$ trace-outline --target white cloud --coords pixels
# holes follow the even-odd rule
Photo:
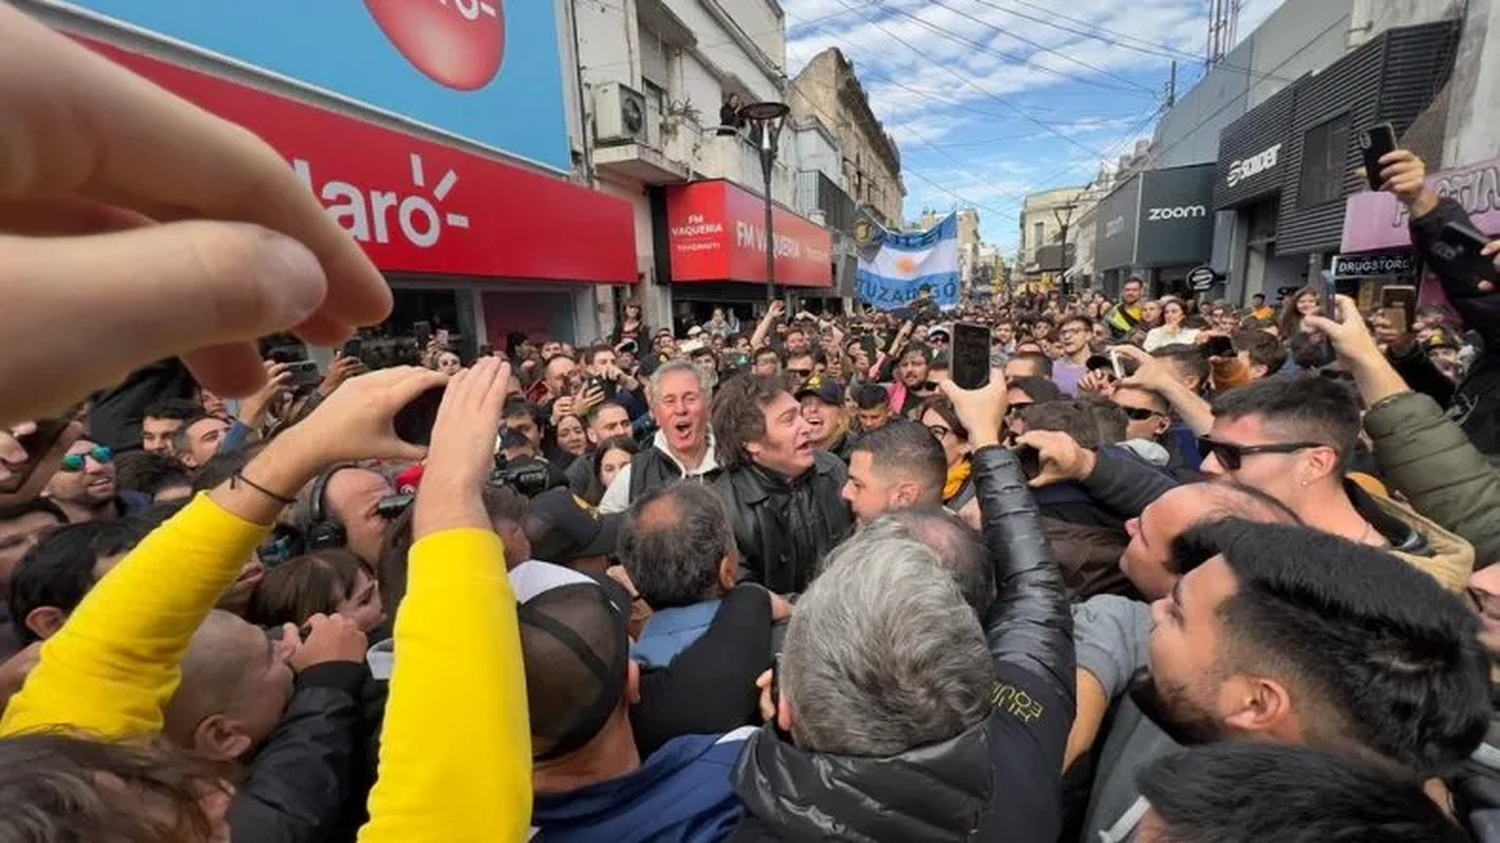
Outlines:
[[[1204,2],[1194,0],[781,0],[788,22],[788,70],[792,75],[821,50],[836,46],[853,62],[874,110],[902,148],[906,170],[908,216],[928,207],[942,210],[961,203],[953,194],[979,205],[985,234],[1002,244],[1015,241],[1015,221],[1004,216],[1019,209],[1019,196],[1037,189],[1087,181],[1096,175],[1101,160],[1111,160],[1151,133],[1152,116],[1173,58],[1181,62],[1181,77],[1190,79],[1204,51],[1208,29]],[[1245,0],[1238,31],[1243,39],[1285,0]]]

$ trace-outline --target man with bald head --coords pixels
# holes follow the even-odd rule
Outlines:
[[[1144,508],[1139,516],[1125,521],[1125,528],[1131,539],[1120,559],[1120,568],[1143,599],[1152,601],[1166,597],[1182,573],[1181,566],[1192,561],[1181,558],[1176,540],[1195,526],[1232,517],[1258,523],[1300,525],[1302,520],[1286,506],[1263,492],[1236,482],[1217,481],[1187,484],[1167,491]]]
[[[364,663],[366,637],[352,620],[339,615],[313,615],[305,625],[306,639],[292,625],[271,635],[232,614],[215,609],[195,634],[182,663],[182,681],[165,710],[165,736],[174,744],[209,762],[244,765],[227,816],[235,839],[265,841],[325,839],[338,822],[356,787],[355,769],[362,760],[364,738],[360,724],[359,696],[367,673]]]
[[[1215,481],[1186,484],[1164,491],[1125,524],[1130,540],[1119,561],[1123,572],[1146,602],[1167,598],[1185,571],[1206,560],[1194,557],[1194,551],[1181,540],[1195,527],[1231,518],[1262,524],[1301,525],[1301,519],[1281,502],[1258,490],[1235,482]],[[1143,664],[1152,624],[1150,603],[1105,593],[1073,606],[1076,667],[1077,709],[1065,756],[1065,768],[1092,747],[1114,695]]]

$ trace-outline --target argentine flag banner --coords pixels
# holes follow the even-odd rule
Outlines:
[[[933,299],[940,308],[946,309],[958,306],[960,289],[958,226],[956,214],[951,214],[933,228],[924,232],[901,233],[880,229],[878,237],[860,254],[857,276],[860,297],[875,309],[890,311],[908,306],[924,288],[931,290]]]

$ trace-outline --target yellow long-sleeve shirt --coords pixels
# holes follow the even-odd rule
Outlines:
[[[231,515],[203,494],[148,537],[90,591],[58,634],[43,645],[40,661],[21,690],[12,698],[0,723],[0,737],[41,729],[62,728],[90,733],[106,739],[121,740],[153,735],[163,728],[163,711],[180,682],[180,664],[193,635],[229,584],[233,582],[268,529]]]
[[[381,743],[379,775],[369,801],[370,821],[360,830],[360,843],[519,841],[527,838],[532,800],[530,730],[515,598],[506,573],[503,545],[493,532],[464,528],[427,536],[411,548],[408,587],[395,623],[395,660]]]
[[[411,549],[409,587],[394,629],[400,657],[391,684],[382,739],[379,779],[370,799],[371,820],[360,833],[363,843],[431,841],[510,841],[526,839],[531,806],[529,725],[515,601],[507,578],[502,544],[492,532],[465,529],[429,535]],[[241,520],[201,494],[175,517],[155,531],[92,590],[59,633],[43,646],[41,661],[0,719],[0,738],[36,730],[66,728],[120,741],[160,732],[164,708],[180,683],[180,663],[193,634],[269,529]]]

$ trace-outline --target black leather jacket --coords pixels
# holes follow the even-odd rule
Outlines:
[[[263,747],[255,755],[228,808],[227,820],[235,840],[262,843],[318,843],[337,838],[334,833],[354,793],[363,746],[360,725],[359,691],[367,675],[363,664],[336,662],[310,668],[298,676],[296,690],[283,717]]]
[[[847,478],[847,467],[837,457],[818,451],[814,467],[796,480],[788,481],[783,476],[752,465],[725,472],[715,481],[734,523],[736,542],[742,558],[741,578],[758,583],[774,592],[785,594],[803,591],[821,560],[847,535],[853,523],[848,504],[840,497]]]
[[[1001,447],[987,447],[974,454],[974,468],[985,539],[996,574],[999,596],[986,617],[985,630],[997,674],[996,705],[991,715],[951,740],[908,750],[888,759],[828,756],[803,751],[765,728],[750,738],[734,772],[735,787],[747,811],[730,840],[966,841],[979,840],[1054,842],[1061,828],[1060,777],[1062,758],[1075,707],[1075,665],[1071,618],[1060,574],[1045,543],[1037,509],[1015,456]]]

